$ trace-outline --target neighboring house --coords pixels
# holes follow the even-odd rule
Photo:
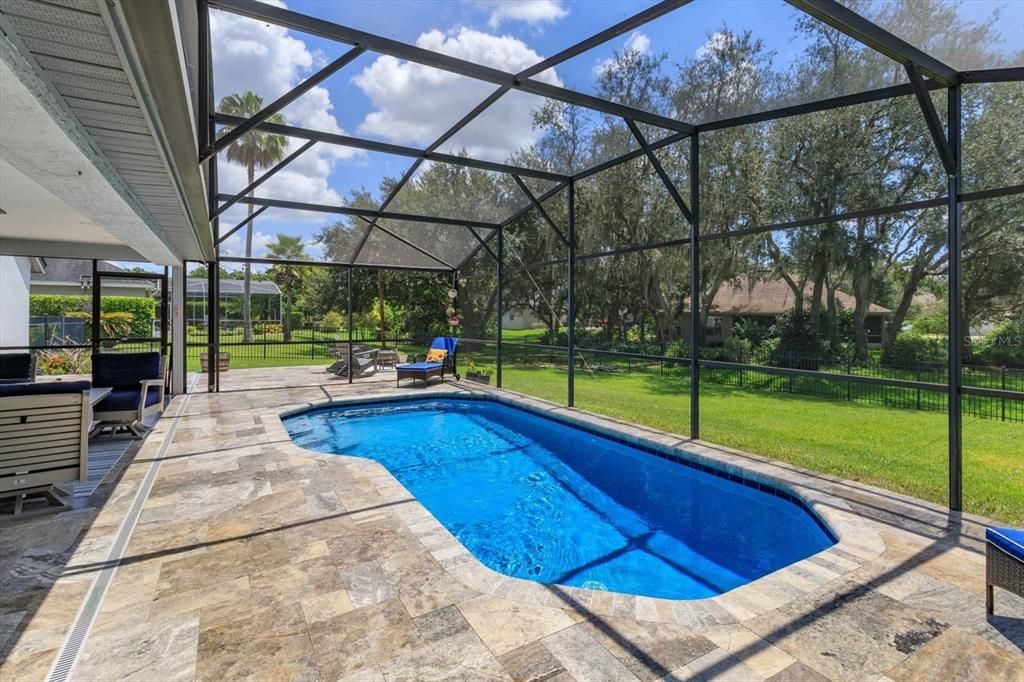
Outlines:
[[[504,311],[502,319],[502,329],[509,330],[546,329],[546,324],[541,320],[529,309],[517,309]]]
[[[782,279],[752,280],[748,277],[740,277],[723,284],[713,299],[710,314],[706,321],[706,342],[710,344],[722,343],[731,336],[734,323],[739,317],[769,322],[794,308],[794,294],[790,286]],[[866,327],[869,347],[880,347],[885,339],[887,317],[893,311],[872,303],[867,312]],[[845,310],[852,310],[856,302],[852,295],[836,290],[835,297],[838,305]],[[680,326],[684,334],[689,322],[687,314]],[[805,290],[806,299],[810,298],[812,289],[809,284]],[[684,299],[684,309],[689,309],[691,299]]]
[[[82,296],[90,296],[93,276],[92,260],[52,258],[46,258],[44,268],[33,272],[31,280],[31,294]],[[152,280],[111,278],[103,281],[102,294],[106,296],[121,296],[140,297],[154,295]],[[97,271],[124,273],[124,269],[105,261],[97,261]]]

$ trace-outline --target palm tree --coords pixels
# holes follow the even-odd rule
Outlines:
[[[288,139],[283,136],[269,133],[254,129],[242,136],[227,148],[227,160],[239,163],[247,167],[248,187],[254,182],[256,168],[265,169],[280,161],[285,154]],[[263,101],[261,97],[250,91],[239,94],[233,94],[222,98],[219,107],[220,112],[247,119],[252,117],[263,108]],[[253,342],[251,311],[251,264],[246,262],[244,268],[244,276],[242,310],[244,342]],[[254,211],[254,205],[250,203],[248,209],[250,220],[246,228],[245,257],[251,259],[252,251],[253,224],[251,217]],[[280,114],[275,113],[266,119],[269,123],[286,124],[285,118]],[[232,128],[228,127],[222,130],[222,134]]]
[[[291,341],[291,314],[294,301],[294,293],[301,285],[304,280],[311,276],[311,267],[286,263],[274,264],[267,272],[282,291],[283,327],[283,341]],[[276,237],[276,241],[268,244],[269,258],[290,261],[303,260],[307,258],[301,238],[278,233]]]

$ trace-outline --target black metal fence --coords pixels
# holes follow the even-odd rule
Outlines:
[[[789,354],[781,366],[754,364],[749,357],[746,362],[729,362],[701,359],[701,383],[759,392],[784,393],[855,403],[932,412],[945,412],[948,402],[946,366],[936,363],[917,363],[883,364],[875,362],[836,361]],[[1002,367],[964,366],[962,382],[965,387],[1022,393],[1021,398],[964,394],[962,398],[962,413],[968,417],[1024,422],[1024,370]],[[689,377],[689,358],[581,348],[575,350],[577,372],[633,374],[638,373]],[[565,368],[567,351],[565,347],[526,343],[502,342],[502,365],[544,365]],[[496,342],[466,339],[464,351],[472,351],[492,362]]]

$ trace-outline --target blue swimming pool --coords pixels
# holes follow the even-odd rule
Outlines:
[[[695,599],[717,595],[825,549],[835,542],[829,533],[807,509],[786,493],[744,482],[681,463],[580,428],[490,400],[424,399],[321,408],[284,419],[294,443],[312,450],[365,457],[381,463],[484,564],[506,575],[537,581],[673,599]]]

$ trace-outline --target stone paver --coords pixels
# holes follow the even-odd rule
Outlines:
[[[224,377],[222,394],[177,397],[116,480],[99,487],[86,508],[0,528],[0,676],[5,681],[44,679],[141,483],[159,456],[157,478],[83,650],[75,679],[267,679],[380,681],[434,679],[497,680],[811,680],[1022,679],[1024,655],[1024,600],[999,592],[996,618],[985,618],[983,596],[983,519],[957,518],[927,503],[800,471],[755,456],[465,383],[396,390],[388,373],[351,384],[308,367],[231,371]],[[279,414],[332,400],[436,393],[471,391],[571,419],[626,437],[684,449],[692,458],[793,490],[834,527],[841,541],[832,549],[713,599],[681,602],[533,583],[499,574],[481,564],[382,467],[371,461],[306,452],[290,443]]]

